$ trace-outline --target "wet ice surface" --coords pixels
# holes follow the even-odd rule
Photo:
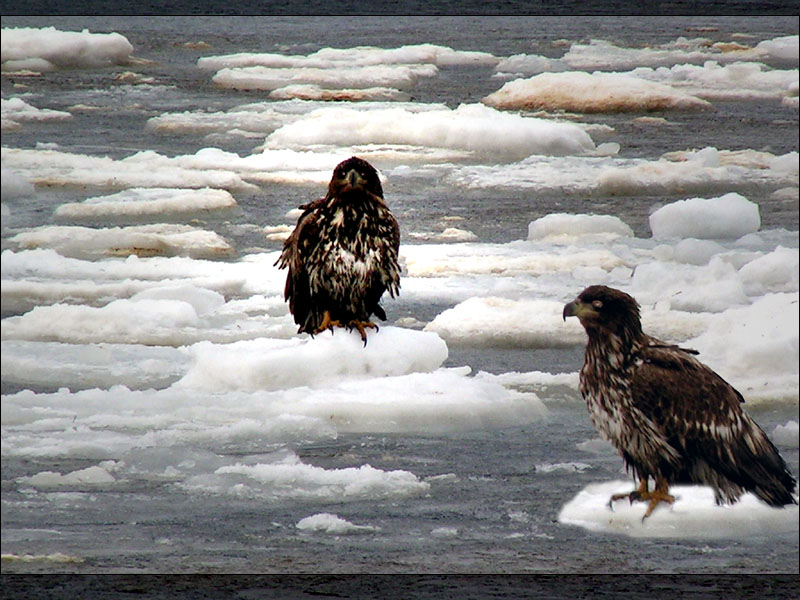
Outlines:
[[[798,474],[798,295],[797,36],[785,19],[721,20],[708,40],[686,36],[692,21],[640,20],[622,33],[611,21],[557,21],[541,36],[530,32],[542,23],[495,20],[501,34],[468,20],[437,24],[408,19],[387,37],[375,21],[344,24],[360,33],[358,47],[331,49],[322,21],[269,20],[234,28],[212,20],[64,20],[60,31],[118,32],[121,36],[73,38],[42,29],[52,44],[85,44],[88,51],[35,54],[4,32],[2,44],[16,44],[18,76],[3,76],[2,386],[3,570],[27,572],[797,572],[797,507],[776,511],[747,496],[735,507],[716,507],[707,488],[675,488],[678,502],[641,523],[642,505],[607,505],[608,495],[633,488],[616,453],[592,428],[576,387],[585,337],[577,322],[561,320],[561,308],[588,284],[602,283],[626,290],[640,300],[645,331],[691,348],[744,394],[748,408]],[[334,164],[354,153],[380,169],[387,200],[401,224],[401,297],[384,302],[390,320],[363,345],[356,332],[299,336],[282,299],[284,273],[273,267],[281,244],[297,217],[296,206],[322,194]],[[544,75],[557,76],[585,95],[566,100],[542,93]],[[519,110],[482,103],[515,78]],[[4,19],[4,26],[46,27],[50,22]]]

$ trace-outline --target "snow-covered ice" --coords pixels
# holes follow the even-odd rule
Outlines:
[[[538,109],[593,113],[599,112],[652,111],[671,109],[689,110],[710,108],[710,104],[706,101],[664,84],[618,73],[600,73],[565,72],[561,73],[543,73],[527,79],[517,79],[506,83],[500,89],[484,98],[484,103],[495,108],[513,110],[523,109],[534,110]]]
[[[85,29],[80,32],[58,30],[54,27],[39,28],[2,28],[2,71],[30,70],[42,72],[68,68],[93,68],[111,65],[126,64],[132,60],[133,47],[125,37],[117,33],[92,33]]]
[[[121,217],[149,217],[153,218],[173,213],[200,213],[216,210],[228,209],[236,206],[235,198],[226,190],[206,188],[197,190],[166,188],[130,188],[120,192],[103,196],[90,197],[80,203],[65,203],[57,207],[53,214],[58,218],[65,220],[82,220],[113,219]]]
[[[559,523],[583,527],[592,531],[626,535],[631,537],[717,539],[796,534],[798,530],[798,505],[791,505],[781,508],[770,507],[748,492],[736,504],[717,506],[714,502],[713,489],[703,486],[670,486],[670,493],[677,498],[672,506],[661,505],[642,523],[647,504],[639,502],[631,504],[624,500],[616,502],[609,508],[609,497],[616,493],[626,493],[633,489],[633,482],[613,481],[588,485],[564,506],[558,516]]]

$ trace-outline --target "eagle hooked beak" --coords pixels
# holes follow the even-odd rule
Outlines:
[[[574,316],[580,318],[594,311],[591,305],[587,305],[576,299],[563,307],[562,317],[565,322],[567,317]]]
[[[352,169],[345,175],[345,180],[351,188],[359,187],[363,187],[365,181],[356,169]]]
[[[577,316],[578,305],[576,301],[572,301],[564,306],[563,310],[562,315],[564,322],[568,316]]]

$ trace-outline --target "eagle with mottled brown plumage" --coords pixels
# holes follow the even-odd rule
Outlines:
[[[295,322],[299,325],[298,333],[305,332],[313,335],[338,326],[358,330],[366,346],[366,329],[378,327],[369,320],[373,314],[386,321],[386,314],[379,302],[385,290],[393,297],[399,293],[400,268],[398,258],[400,236],[398,224],[384,201],[381,183],[377,172],[369,163],[357,157],[352,157],[335,166],[326,196],[300,207],[303,211],[292,233],[286,241],[276,264],[288,270],[284,293]]]
[[[747,490],[769,505],[778,507],[798,502],[793,496],[796,482],[779,452],[756,422],[742,409],[742,395],[711,369],[693,357],[697,352],[663,342],[642,332],[638,302],[634,298],[616,289],[597,285],[586,288],[575,300],[564,306],[563,317],[577,316],[588,335],[584,364],[580,372],[580,390],[589,410],[591,420],[602,436],[612,442],[622,456],[626,467],[639,481],[638,488],[629,494],[614,494],[609,503],[626,498],[630,501],[649,502],[644,518],[648,517],[660,502],[672,504],[675,498],[668,493],[669,484],[703,484],[714,489],[716,504],[736,502]],[[649,478],[655,479],[654,490],[649,490]]]

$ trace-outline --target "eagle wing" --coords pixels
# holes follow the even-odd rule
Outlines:
[[[286,240],[282,251],[276,263],[281,268],[289,267],[284,290],[284,298],[289,301],[290,309],[296,323],[304,328],[311,315],[312,305],[307,260],[310,252],[319,242],[321,228],[319,208],[325,201],[324,197],[299,207],[304,211],[299,218],[296,226],[291,235]]]
[[[792,489],[794,481],[779,453],[763,431],[740,406],[745,401],[740,393],[715,372],[692,356],[693,352],[649,338],[650,343],[642,350],[642,362],[630,382],[634,409],[655,427],[656,434],[680,457],[678,462],[670,461],[674,470],[673,481],[706,484],[714,486],[718,501],[734,502],[743,492],[743,488],[752,490],[769,504],[785,504],[792,501],[786,489]]]

